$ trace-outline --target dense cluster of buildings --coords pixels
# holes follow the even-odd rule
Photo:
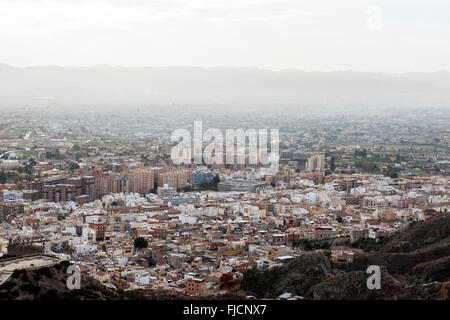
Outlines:
[[[175,167],[170,158],[170,132],[181,127],[189,128],[198,115],[188,112],[168,116],[140,111],[117,114],[113,112],[76,113],[73,117],[61,112],[35,112],[28,110],[25,114],[5,113],[0,124],[0,207],[0,254],[23,254],[41,251],[73,260],[86,272],[107,286],[126,289],[140,288],[189,295],[210,295],[238,289],[241,276],[250,268],[270,268],[287,263],[306,250],[324,250],[337,263],[349,263],[361,252],[358,243],[380,239],[405,228],[413,221],[423,220],[438,212],[448,212],[450,196],[448,172],[450,160],[449,155],[448,112],[428,110],[408,113],[375,111],[371,114],[317,114],[315,109],[309,115],[272,113],[241,112],[237,115],[211,114],[204,118],[204,128],[280,128],[279,167],[277,174],[263,176],[258,167],[237,159],[231,164],[213,162],[210,166],[184,165]],[[141,236],[148,242],[147,248],[135,247],[134,241]]]
[[[238,288],[241,277],[248,269],[279,266],[289,262],[305,249],[298,246],[299,240],[305,239],[328,244],[331,258],[337,263],[351,263],[360,250],[350,245],[362,238],[379,239],[407,227],[412,221],[423,220],[433,213],[448,212],[450,196],[449,179],[440,177],[394,179],[380,175],[324,175],[321,171],[307,172],[285,171],[272,177],[258,177],[252,169],[238,170],[216,169],[213,173],[206,169],[178,168],[147,168],[139,165],[127,171],[106,172],[90,167],[78,169],[69,177],[56,177],[17,184],[16,188],[2,189],[0,207],[0,218],[4,223],[0,225],[0,252],[7,255],[7,246],[16,238],[24,243],[38,237],[43,251],[72,259],[86,272],[108,286],[126,289],[140,288],[177,294],[200,295],[216,295]],[[183,192],[182,186],[204,183],[216,174],[222,178],[217,191],[197,191]],[[146,239],[149,245],[144,248],[134,247],[134,240],[139,237]],[[24,193],[36,190],[41,196],[37,199],[29,199]],[[5,196],[21,192],[24,196],[5,201]],[[320,163],[320,158],[313,158],[314,167]]]

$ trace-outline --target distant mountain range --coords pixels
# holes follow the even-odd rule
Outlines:
[[[41,106],[91,109],[133,107],[156,108],[161,106],[210,108],[271,108],[282,107],[291,108],[323,106],[328,107],[379,107],[392,106],[404,107],[450,106],[450,73],[445,71],[430,73],[415,73],[393,74],[346,71],[332,72],[305,72],[293,69],[273,71],[249,67],[116,67],[112,66],[68,67],[46,66],[18,68],[0,63],[0,108],[4,110],[9,108]]]

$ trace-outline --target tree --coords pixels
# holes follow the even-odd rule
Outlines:
[[[148,246],[148,241],[142,237],[137,237],[134,241],[134,247],[138,249],[145,248]]]
[[[220,179],[219,175],[216,174],[213,179],[212,181],[212,185],[215,189],[216,187],[217,189],[218,183],[220,183]]]
[[[365,147],[361,153],[361,157],[363,158],[366,158],[367,156],[367,149],[366,151]]]
[[[7,179],[7,175],[5,173],[3,169],[0,173],[0,183],[2,184],[6,183]]]
[[[331,172],[334,172],[335,168],[336,168],[335,163],[335,158],[333,157],[331,157],[330,162],[330,168]]]
[[[343,221],[342,217],[338,216],[336,219],[336,220],[338,223],[342,223]]]
[[[73,171],[80,168],[78,164],[74,162],[71,162],[69,166],[70,171],[74,172]]]
[[[62,160],[64,159],[64,155],[60,153],[60,150],[58,149],[56,149],[54,154],[54,158],[58,160]]]
[[[34,159],[30,157],[28,160],[28,163],[30,167],[32,167],[36,165],[37,163]]]
[[[70,247],[67,241],[64,241],[61,245],[61,249],[63,253],[69,253],[70,251]]]

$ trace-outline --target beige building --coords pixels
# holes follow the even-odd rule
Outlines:
[[[133,193],[137,193],[144,194],[149,193],[154,187],[154,170],[140,168],[132,171],[128,173],[129,185],[129,192]]]
[[[307,163],[306,167],[307,171],[313,172],[318,171],[324,171],[325,165],[325,156],[323,155],[313,155],[307,159]]]
[[[158,174],[158,187],[162,187],[166,185],[171,188],[174,188],[175,190],[183,188],[187,186],[188,176],[188,172],[183,170],[169,170],[171,171],[162,172]]]

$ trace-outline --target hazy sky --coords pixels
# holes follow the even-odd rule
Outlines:
[[[0,0],[0,61],[14,66],[47,65],[77,66],[102,64],[132,66],[160,66],[175,65],[204,66],[253,66],[272,69],[296,68],[308,71],[354,70],[361,71],[392,72],[450,70],[450,0],[444,0],[187,0]]]

